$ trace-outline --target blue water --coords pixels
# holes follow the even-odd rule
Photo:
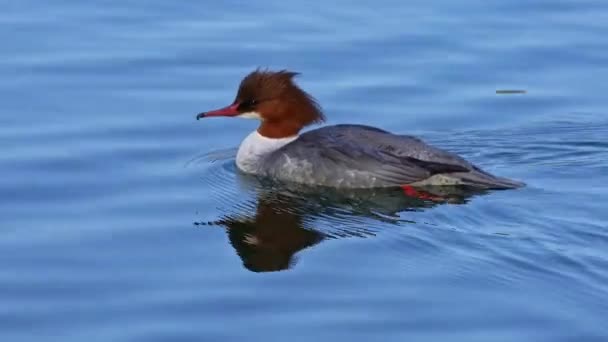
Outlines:
[[[0,341],[234,341],[246,339],[268,341],[406,341],[608,341],[608,97],[608,2],[602,0],[550,1],[340,1],[316,3],[273,1],[172,2],[4,1],[0,15],[0,143]],[[240,79],[257,66],[301,71],[298,83],[318,99],[331,123],[365,123],[400,133],[415,134],[434,144],[458,153],[493,173],[527,182],[527,188],[475,196],[464,204],[394,203],[394,196],[380,203],[358,198],[347,199],[283,197],[241,176],[234,168],[235,148],[256,125],[252,120],[221,119],[194,121],[195,113],[231,103]],[[525,94],[496,94],[504,90],[525,90]]]

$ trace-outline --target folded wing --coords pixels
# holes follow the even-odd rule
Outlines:
[[[322,128],[304,133],[296,140],[274,153],[269,161],[272,176],[279,178],[288,174],[287,179],[296,179],[305,183],[333,186],[347,186],[352,187],[357,184],[363,187],[376,186],[396,186],[413,183],[424,180],[436,174],[457,173],[468,172],[477,168],[458,156],[431,146],[414,137],[393,134],[376,128],[360,125],[337,125]]]

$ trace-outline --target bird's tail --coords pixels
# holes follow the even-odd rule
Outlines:
[[[512,189],[524,187],[526,184],[518,181],[500,177],[497,177],[480,170],[473,170],[469,172],[459,172],[450,174],[450,177],[456,178],[460,180],[462,184],[478,188],[487,189]]]

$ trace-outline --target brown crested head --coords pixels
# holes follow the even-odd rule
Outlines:
[[[259,118],[261,122],[258,132],[264,136],[272,138],[281,138],[296,135],[303,127],[315,123],[319,123],[325,120],[322,110],[314,98],[297,86],[294,82],[294,78],[298,73],[285,70],[273,71],[257,69],[246,76],[241,82],[235,99],[232,105],[218,110],[200,114],[196,117],[225,116]]]

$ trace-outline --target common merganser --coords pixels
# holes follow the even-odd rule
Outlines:
[[[341,188],[378,188],[401,187],[409,194],[418,194],[412,187],[431,185],[464,185],[482,189],[510,189],[525,186],[521,182],[494,176],[455,154],[432,146],[413,136],[394,134],[381,129],[364,125],[342,124],[327,126],[299,134],[303,128],[311,124],[325,122],[325,117],[316,100],[293,82],[298,73],[285,70],[273,71],[257,69],[244,77],[240,84],[235,100],[227,107],[198,114],[197,119],[211,117],[235,117],[260,119],[260,126],[242,141],[237,153],[236,165],[242,172],[286,182]]]

